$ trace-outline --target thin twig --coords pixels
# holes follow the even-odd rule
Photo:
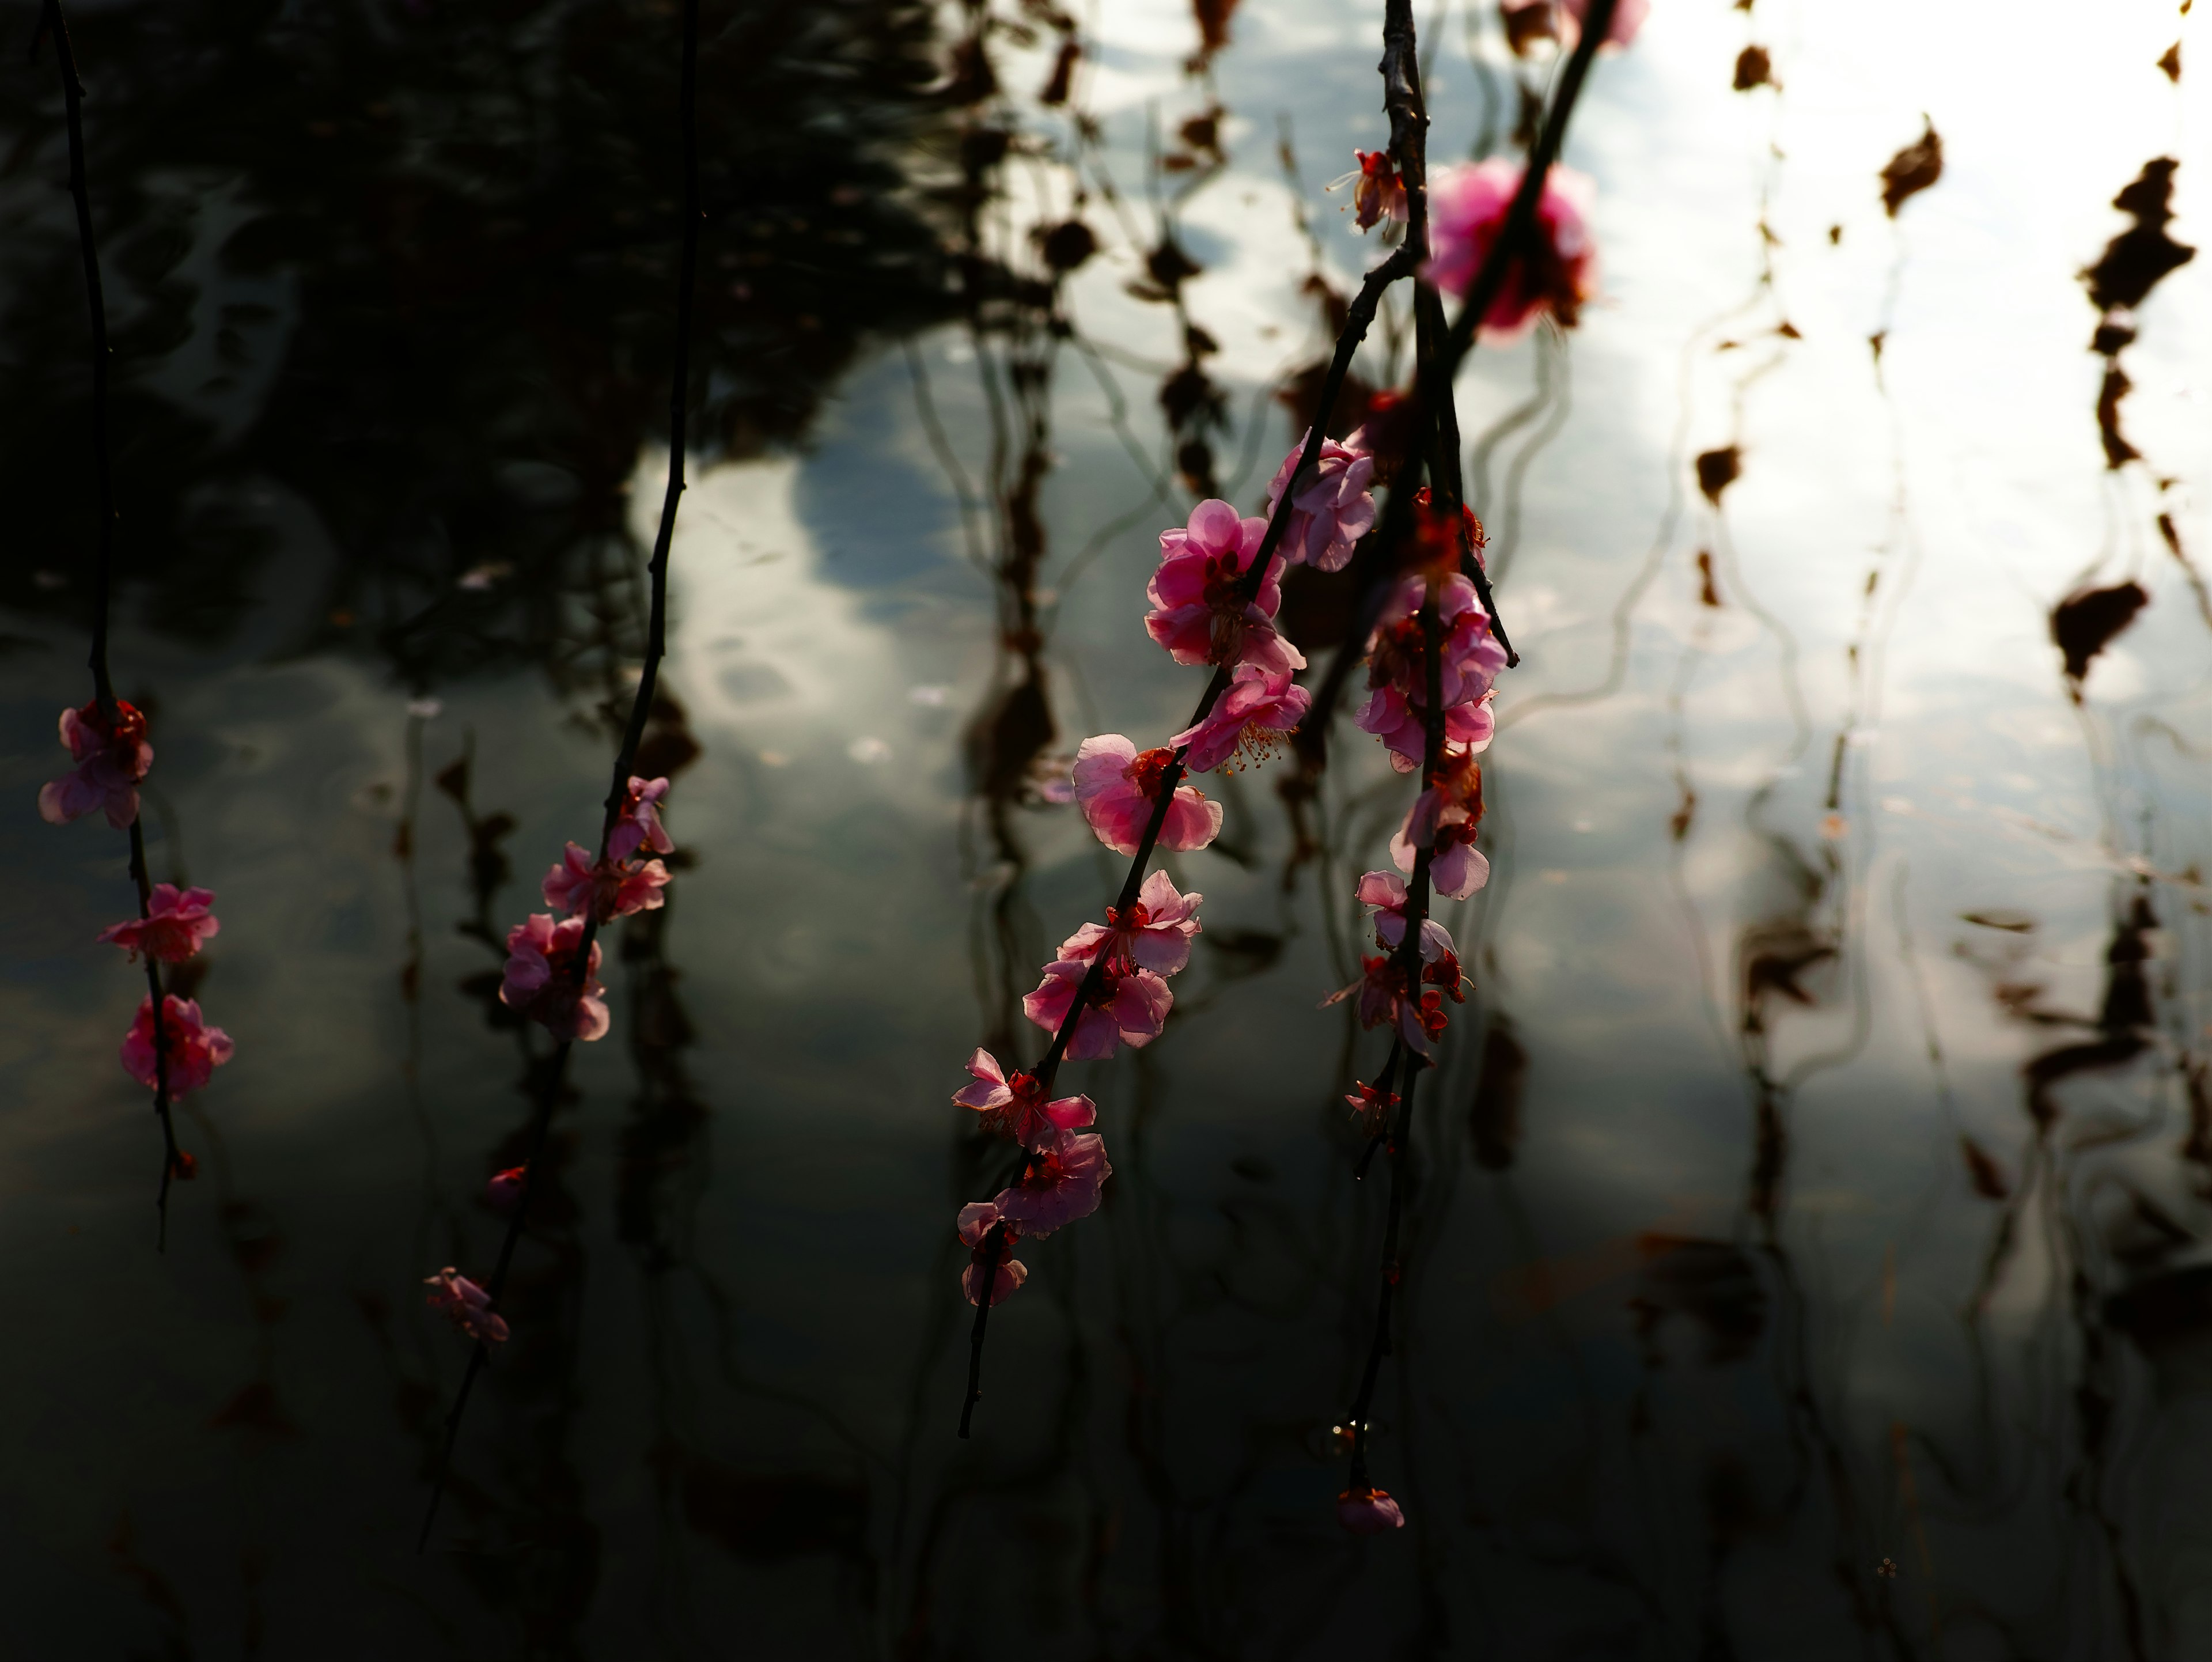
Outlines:
[[[82,113],[83,91],[60,0],[44,0],[31,56],[48,33],[53,38],[64,102],[70,187],[76,213],[92,338],[91,439],[98,514],[93,625],[88,663],[94,682],[96,703],[109,734],[116,733],[119,715],[108,662],[113,533],[116,519],[107,437],[109,341],[88,182]],[[167,1075],[164,995],[156,959],[149,949],[143,956],[150,1002],[155,1077],[155,1111],[161,1123],[165,1153],[157,1196],[157,1246],[165,1251],[168,1189],[181,1160],[174,1133]],[[151,888],[140,820],[135,815],[129,827],[130,866],[142,921],[149,916]]]
[[[689,393],[688,366],[701,214],[696,126],[698,0],[683,0],[679,123],[684,171],[683,226],[670,409],[670,454],[664,500],[648,569],[651,603],[645,657],[605,801],[597,860],[604,864],[654,698],[659,668],[665,650],[666,580],[673,528],[685,480]],[[484,1287],[493,1309],[499,1302],[525,1224],[551,1120],[560,1100],[573,1040],[563,1038],[552,1055],[533,1120],[528,1156],[494,1271]],[[477,1379],[489,1361],[489,1349],[478,1340],[447,1421],[446,1442],[417,1543],[418,1553],[426,1547],[447,1482],[460,1425]],[[599,908],[587,906],[573,971],[579,999],[586,983],[599,925]]]

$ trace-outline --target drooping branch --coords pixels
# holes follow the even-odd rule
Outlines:
[[[673,530],[685,481],[689,404],[689,363],[702,210],[696,143],[696,95],[699,0],[682,0],[678,122],[684,176],[679,271],[670,398],[670,450],[664,498],[649,565],[650,606],[645,654],[628,721],[615,758],[597,854],[602,864],[628,794],[629,779],[653,707],[659,667],[665,651],[666,579]],[[564,1088],[568,1061],[575,1040],[561,1038],[545,1070],[544,1087],[535,1109],[526,1161],[493,1272],[484,1288],[496,1309],[523,1232],[550,1127]],[[418,1540],[418,1553],[427,1545],[446,1484],[461,1422],[477,1378],[490,1360],[488,1347],[478,1338],[447,1422],[447,1437]],[[584,926],[573,964],[574,993],[580,999],[588,979],[601,909],[592,904],[584,910]]]
[[[82,121],[83,90],[60,0],[43,0],[40,27],[32,52],[49,34],[53,40],[64,106],[70,179],[84,277],[91,337],[91,443],[97,511],[92,632],[88,663],[94,679],[96,704],[108,732],[116,733],[121,718],[108,661],[115,511],[107,432],[110,350],[101,274],[91,210]],[[165,1251],[167,1198],[171,1183],[182,1164],[175,1137],[168,1077],[165,997],[156,957],[149,949],[143,956],[150,1005],[155,1090],[155,1107],[163,1137],[163,1164],[157,1193],[158,1245]],[[142,921],[150,915],[151,886],[140,820],[135,815],[129,826],[130,866]]]

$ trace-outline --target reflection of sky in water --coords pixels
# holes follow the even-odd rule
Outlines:
[[[1569,158],[1599,181],[1605,289],[1566,354],[1572,400],[1554,437],[1505,484],[1534,427],[1516,429],[1492,461],[1502,603],[1524,654],[1492,755],[1494,883],[1449,921],[1523,1050],[1522,1134],[1507,1175],[1474,1164],[1477,1019],[1471,1006],[1421,1132],[1425,1170],[1407,1325],[1380,1408],[1379,1475],[1414,1509],[1404,1540],[1347,1552],[1320,1441],[1362,1336],[1379,1199],[1346,1178],[1346,1129],[1329,1088],[1345,1052],[1319,996],[1352,972],[1303,877],[1281,892],[1288,838],[1265,775],[1227,782],[1232,847],[1177,861],[1207,894],[1181,1015],[1158,1047],[1084,1068],[1117,1170],[1098,1218],[1027,1255],[1037,1273],[994,1326],[981,1436],[951,1440],[964,1342],[949,1217],[981,1182],[953,1147],[961,1062],[988,973],[988,844],[966,801],[963,731],[992,686],[989,580],[968,564],[957,492],[916,419],[911,369],[895,344],[842,381],[808,448],[706,470],[678,523],[670,682],[705,750],[670,815],[699,864],[681,874],[666,951],[696,1044],[686,1065],[711,1118],[670,1158],[671,1270],[625,1234],[610,1196],[641,1157],[625,1021],[636,1007],[618,962],[610,1043],[580,1055],[568,1238],[571,1409],[495,1385],[468,1428],[461,1467],[517,1499],[518,1525],[465,1507],[462,1578],[581,1574],[531,1519],[579,1505],[598,1531],[583,1648],[625,1653],[648,1610],[668,1622],[672,1654],[720,1625],[838,1654],[887,1653],[928,1591],[929,1644],[1298,1654],[1378,1623],[1431,1627],[1439,1654],[1686,1650],[1717,1610],[1741,1655],[1855,1653],[1894,1558],[1897,1648],[1920,1646],[1929,1568],[1954,1630],[2034,1635],[2029,1648],[2082,1656],[2118,1631],[2107,1522],[2157,1637],[2187,1654],[2207,1616],[2191,1602],[2203,1543],[2175,1525],[2208,1447],[2200,1332],[2159,1351],[2158,1391],[2109,1327],[2076,1325],[2064,1252],[2092,1266],[2095,1295],[2195,1261],[2128,1256],[2131,1189],[2193,1236],[2170,1056],[2067,1087],[2068,1111],[2033,1157],[2019,1068],[2087,1031],[2008,1020],[1993,981],[2035,983],[2042,1012],[2094,1014],[2130,856],[2167,875],[2205,862],[2202,623],[2152,515],[2212,546],[2190,472],[2204,439],[2202,260],[2166,283],[2139,320],[2128,435],[2179,484],[2103,469],[2076,272],[2121,225],[2105,204],[2144,159],[2181,157],[2179,237],[2205,157],[2152,64],[2172,14],[2139,7],[2092,27],[1993,27],[1965,6],[1735,12],[1664,1],[1632,52],[1601,64]],[[236,1632],[257,1598],[289,1654],[314,1611],[367,1612],[359,1654],[419,1647],[422,1608],[461,1649],[507,1644],[501,1610],[403,1548],[419,1504],[417,1452],[390,1400],[413,1380],[449,1389],[459,1348],[411,1306],[410,1283],[489,1257],[494,1221],[471,1199],[521,1104],[511,1039],[452,995],[497,963],[454,928],[472,910],[453,805],[426,787],[415,857],[424,940],[418,1099],[402,1065],[406,717],[374,669],[349,658],[286,656],[334,555],[289,497],[260,612],[221,654],[135,630],[116,646],[123,686],[161,694],[156,780],[224,927],[204,996],[240,1045],[202,1106],[222,1138],[161,1259],[145,1216],[150,1133],[109,1060],[133,984],[83,947],[124,892],[117,839],[33,818],[56,689],[76,685],[75,635],[47,630],[1,661],[18,865],[38,872],[0,1028],[15,1112],[0,1123],[6,1281],[37,1363],[8,1374],[1,1542],[28,1636],[58,1632],[65,1610],[84,1654],[140,1644],[153,1616],[117,1594],[117,1519],[181,1594],[197,1638]],[[1319,195],[1354,144],[1377,143],[1372,15],[1249,0],[1217,64],[1234,166],[1187,210],[1191,316],[1219,340],[1238,428],[1218,448],[1237,475],[1253,395],[1311,351],[1305,257],[1271,152],[1278,109],[1340,275],[1365,253]],[[596,734],[536,681],[440,688],[422,734],[434,774],[474,735],[477,812],[514,815],[515,869],[492,910],[511,922],[562,839],[587,827],[603,782]],[[1045,655],[1064,753],[1086,732],[1156,739],[1182,723],[1195,678],[1143,641],[1138,596],[1166,509],[1112,535],[1067,594]],[[1071,350],[1056,368],[1047,591],[1063,562],[1154,488],[1115,429],[1110,400]],[[1164,2],[1105,8],[1091,94],[1141,213],[1146,110],[1192,108],[1188,12]],[[1177,344],[1118,239],[1073,281],[1070,301],[1157,470],[1156,380]],[[1746,1209],[1755,1096],[1738,996],[1747,941],[1831,947],[1768,997],[1765,1064],[1787,1129],[1778,1251]],[[1066,811],[1016,810],[1031,863],[1012,912],[1031,961],[1073,928],[1116,874]],[[1347,727],[1326,798],[1334,896],[1377,862],[1404,790]],[[2148,944],[2166,1047],[2197,1041],[2206,1016],[2194,881],[2155,887]],[[2100,661],[2077,712],[2057,671],[2047,610],[2077,583],[2144,582],[2153,600]],[[973,350],[957,327],[915,344],[935,407],[972,481],[991,441]],[[2030,1185],[2014,1249],[1978,1329],[1962,1324],[1999,1208],[1972,1196],[1962,1131]],[[699,1471],[857,1486],[849,1527],[836,1505],[742,1492],[762,1538],[716,1522]],[[1872,182],[1926,110],[1945,141],[1946,173],[1895,226]],[[1477,355],[1462,423],[1476,438],[1528,395],[1538,344]],[[1431,83],[1439,155],[1474,125],[1455,10]],[[267,1379],[297,1435],[208,1430],[243,1379]],[[283,1245],[246,1280],[220,1233],[227,1195],[272,1219]],[[1696,493],[1688,459],[1734,441],[1743,452],[1723,523]],[[1783,95],[1724,92],[1737,48],[1773,47]],[[2073,1393],[2111,1395],[2125,1437],[2085,1453]],[[1735,1242],[1742,1257],[1656,1259],[1639,1231]],[[1279,415],[1235,492],[1249,504],[1288,437]],[[1018,205],[1063,210],[1067,181],[1010,175]],[[1754,293],[1765,188],[1775,289]],[[629,506],[641,527],[661,464],[648,455]],[[1834,822],[1826,800],[1838,733],[1850,724]],[[1695,556],[1712,552],[1719,608],[1701,605]],[[2101,1518],[2062,1498],[2088,1471]]]

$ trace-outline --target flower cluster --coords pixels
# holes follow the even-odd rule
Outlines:
[[[1084,740],[1071,770],[1072,794],[1098,840],[1116,853],[1146,859],[1155,847],[1183,853],[1206,848],[1220,831],[1223,810],[1182,776],[1245,768],[1276,754],[1310,708],[1310,695],[1293,679],[1306,659],[1276,628],[1284,569],[1293,563],[1339,569],[1374,523],[1373,459],[1356,440],[1324,442],[1313,471],[1299,475],[1305,440],[1285,458],[1271,488],[1267,516],[1244,518],[1222,500],[1199,502],[1186,524],[1160,534],[1161,559],[1148,587],[1147,633],[1179,664],[1212,666],[1227,679],[1191,725],[1161,746],[1144,750],[1120,733]],[[1023,1286],[1028,1269],[1012,1255],[1018,1240],[1042,1236],[1097,1209],[1109,1167],[1087,1095],[1052,1096],[1051,1081],[1060,1061],[1104,1059],[1158,1038],[1175,1002],[1169,979],[1188,965],[1201,895],[1182,892],[1166,871],[1153,871],[1100,922],[1085,922],[1063,942],[1023,1003],[1026,1016],[1054,1039],[1039,1072],[1010,1071],[989,1051],[976,1050],[967,1064],[971,1081],[952,1098],[1021,1150],[1012,1181],[993,1198],[963,1207],[956,1227],[972,1256],[962,1284],[969,1303],[994,1306]],[[1272,518],[1284,517],[1278,551],[1259,567]]]
[[[198,1001],[159,993],[159,965],[178,965],[194,957],[220,929],[211,891],[161,884],[143,892],[141,916],[108,926],[96,940],[123,947],[131,961],[146,963],[149,987],[119,1048],[120,1062],[130,1076],[155,1093],[161,1105],[209,1085],[215,1068],[230,1061],[234,1047],[228,1033],[205,1021]],[[114,699],[112,716],[95,702],[60,712],[58,733],[76,766],[41,788],[37,800],[42,818],[58,825],[102,809],[112,827],[126,830],[137,821],[138,790],[154,760],[144,715],[125,700]],[[194,1168],[190,1156],[179,1154],[171,1169],[176,1176],[190,1177]]]
[[[499,998],[505,1005],[544,1026],[557,1040],[590,1042],[604,1037],[611,1026],[603,984],[596,978],[603,952],[594,936],[599,927],[620,917],[662,907],[670,874],[663,861],[643,855],[672,854],[674,846],[659,816],[670,781],[631,776],[605,837],[605,853],[595,860],[581,845],[568,842],[561,861],[550,868],[540,886],[550,912],[532,914],[509,931]],[[445,1312],[469,1337],[487,1344],[506,1340],[509,1330],[485,1288],[448,1267],[428,1279],[430,1306]],[[527,1166],[497,1172],[486,1184],[485,1198],[496,1210],[513,1214],[526,1198],[530,1179]]]

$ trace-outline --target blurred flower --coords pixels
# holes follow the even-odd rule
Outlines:
[[[526,1187],[527,1166],[518,1166],[496,1172],[486,1184],[486,1198],[494,1208],[501,1211],[510,1211],[520,1202]]]
[[[59,737],[77,764],[74,770],[41,787],[38,801],[41,817],[53,824],[68,823],[100,807],[112,827],[122,830],[135,822],[139,807],[136,785],[146,776],[155,754],[145,739],[145,716],[125,700],[117,699],[112,728],[95,701],[81,708],[64,709],[59,718]]]
[[[1201,721],[1170,740],[1176,747],[1189,746],[1185,763],[1193,772],[1206,772],[1237,758],[1231,770],[1271,758],[1311,704],[1309,692],[1292,684],[1289,671],[1267,671],[1250,663],[1239,666],[1230,685]]]
[[[1327,573],[1340,569],[1349,562],[1356,544],[1376,523],[1376,505],[1370,489],[1375,470],[1375,459],[1358,446],[1358,434],[1347,441],[1324,439],[1313,478],[1293,499],[1280,551],[1288,564],[1309,563]],[[1271,519],[1304,452],[1310,431],[1287,454],[1269,487],[1267,510]]]
[[[1108,953],[1108,970],[1121,975],[1140,968],[1164,976],[1177,972],[1188,964],[1190,939],[1201,930],[1194,913],[1203,897],[1199,892],[1180,893],[1167,872],[1158,869],[1146,878],[1137,901],[1125,913],[1109,906],[1105,925],[1086,922],[1059,948],[1060,959],[1087,962],[1103,950]]]
[[[1139,1049],[1159,1036],[1174,999],[1164,980],[1149,971],[1138,970],[1124,975],[1102,970],[1081,1013],[1065,1055],[1070,1059],[1097,1059],[1114,1056],[1121,1042]],[[1024,1012],[1045,1032],[1055,1034],[1074,1002],[1091,966],[1081,960],[1062,959],[1046,965],[1040,987],[1024,998]]]
[[[1369,1486],[1340,1494],[1337,1504],[1338,1517],[1344,1528],[1353,1534],[1377,1534],[1402,1527],[1405,1520],[1398,1504],[1382,1489]]]
[[[668,792],[669,782],[665,776],[647,781],[634,776],[629,781],[625,798],[616,823],[607,839],[607,858],[617,861],[628,861],[641,846],[649,847],[653,852],[665,855],[672,852],[674,846],[659,818],[659,806]]]
[[[150,995],[142,1000],[137,1014],[120,1048],[121,1061],[128,1074],[149,1088],[159,1088],[164,1072],[169,1096],[173,1099],[207,1086],[215,1067],[228,1062],[234,1054],[234,1043],[224,1031],[204,1024],[198,1002],[166,994],[161,1006],[162,1071],[156,1073],[154,1032],[154,1007]]]
[[[1188,527],[1162,533],[1163,559],[1147,588],[1154,610],[1146,617],[1146,630],[1179,663],[1189,665],[1232,663],[1255,665],[1285,673],[1304,667],[1305,658],[1276,631],[1271,621],[1279,609],[1281,562],[1279,555],[1252,598],[1244,596],[1245,578],[1265,537],[1267,521],[1261,518],[1240,519],[1230,503],[1210,498],[1194,508]]]
[[[577,918],[583,916],[588,905],[596,904],[600,922],[641,911],[662,908],[665,901],[661,892],[671,878],[661,861],[618,862],[610,860],[593,863],[588,851],[571,841],[566,844],[562,862],[551,868],[541,885],[545,903]]]
[[[1095,1105],[1083,1094],[1045,1102],[1041,1087],[1029,1073],[1018,1071],[1008,1076],[991,1052],[978,1047],[966,1064],[975,1082],[954,1093],[952,1101],[984,1115],[986,1125],[1009,1136],[1027,1149],[1035,1139],[1054,1130],[1091,1125],[1096,1119]]]
[[[1026,1266],[1011,1258],[1012,1245],[1020,1232],[1012,1221],[1004,1218],[995,1202],[981,1202],[965,1204],[958,1215],[957,1228],[960,1239],[972,1248],[971,1264],[962,1272],[963,1293],[971,1305],[979,1303],[985,1275],[989,1272],[991,1282],[989,1302],[994,1307],[1022,1287],[1027,1277]],[[1000,1229],[994,1250],[991,1239],[994,1229]]]
[[[1486,342],[1508,342],[1526,330],[1539,314],[1548,310],[1563,326],[1574,325],[1581,305],[1595,289],[1595,257],[1587,221],[1595,200],[1595,184],[1585,176],[1556,165],[1547,176],[1537,204],[1535,247],[1516,259],[1480,323]],[[1491,247],[1502,230],[1522,175],[1520,166],[1500,158],[1438,169],[1429,182],[1431,257],[1425,273],[1438,288],[1464,298]]]
[[[1380,1091],[1366,1083],[1356,1081],[1354,1092],[1344,1099],[1358,1117],[1362,1129],[1369,1135],[1380,1135],[1387,1128],[1390,1114],[1401,1100],[1398,1093]]]
[[[472,1339],[488,1344],[503,1342],[510,1336],[507,1322],[490,1308],[490,1298],[484,1289],[449,1266],[424,1282],[432,1290],[426,1303],[450,1318],[458,1328]]]
[[[1119,854],[1134,855],[1148,822],[1174,752],[1162,747],[1139,752],[1131,740],[1114,733],[1087,739],[1079,748],[1073,769],[1073,793],[1086,819],[1102,843]],[[1158,847],[1176,852],[1191,851],[1206,847],[1219,832],[1223,809],[1194,788],[1178,785],[1163,824]]]
[[[559,1038],[592,1041],[603,1037],[611,1025],[602,985],[595,978],[602,952],[594,941],[580,989],[576,974],[576,960],[586,926],[585,919],[572,917],[557,922],[548,914],[534,914],[508,932],[508,956],[500,991],[501,1001],[546,1026]]]
[[[204,943],[220,931],[219,921],[208,910],[214,898],[211,891],[196,888],[181,891],[167,883],[155,886],[151,892],[146,916],[111,926],[100,934],[99,941],[123,946],[135,960],[142,953],[157,960],[172,964],[184,961],[197,953]]]

